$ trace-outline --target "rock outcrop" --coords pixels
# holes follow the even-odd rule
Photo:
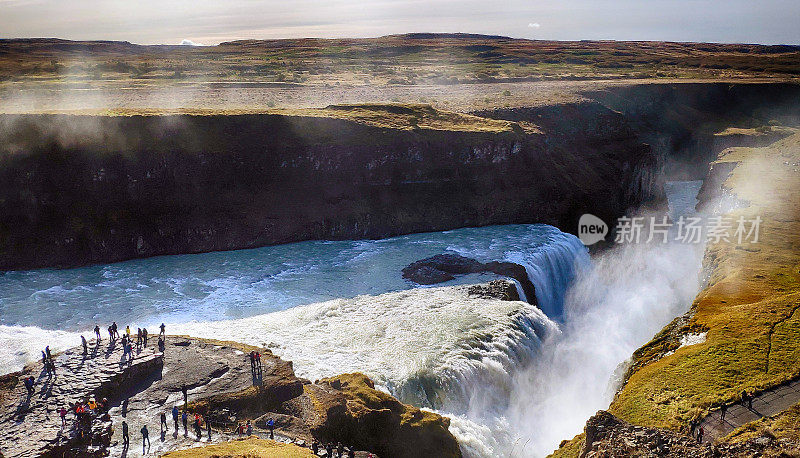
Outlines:
[[[460,456],[458,443],[448,430],[449,419],[403,404],[388,394],[378,391],[365,375],[348,374],[314,383],[295,376],[291,363],[272,355],[269,350],[236,343],[169,336],[163,353],[158,352],[154,342],[136,351],[131,364],[122,364],[120,345],[102,341],[99,346],[91,340],[87,356],[79,349],[71,349],[56,357],[57,375],[54,379],[40,374],[36,394],[28,396],[21,380],[38,372],[39,364],[28,365],[23,372],[0,377],[0,454],[5,457],[118,455],[128,450],[122,445],[121,422],[126,420],[132,437],[140,438],[138,431],[146,424],[152,433],[150,453],[163,453],[199,444],[191,432],[187,435],[174,428],[170,412],[173,406],[184,408],[183,388],[187,393],[189,414],[200,413],[212,426],[212,440],[207,440],[203,430],[203,443],[224,442],[235,438],[234,428],[239,423],[250,419],[260,437],[268,437],[266,419],[275,419],[277,441],[306,447],[315,439],[321,442],[339,442],[383,456]],[[56,411],[73,403],[86,401],[90,397],[109,399],[109,420],[96,419],[92,424],[92,443],[76,438],[73,413],[68,414],[66,426],[62,428]],[[261,368],[253,372],[246,352],[261,352]],[[162,412],[167,414],[168,424],[158,440],[159,417]]]
[[[535,287],[529,278],[526,269],[517,263],[493,261],[485,263],[456,254],[441,254],[414,262],[403,269],[402,274],[403,278],[422,285],[431,285],[455,279],[457,275],[476,273],[493,273],[517,280],[521,286],[526,297],[531,303],[535,303]],[[518,300],[520,296],[515,292],[516,299],[510,300]]]
[[[312,428],[312,432],[324,441],[342,440],[359,448],[372,450],[381,456],[404,457],[460,457],[461,453],[457,443],[449,431],[449,419],[429,411],[423,411],[415,407],[403,404],[384,392],[376,390],[371,380],[363,374],[354,373],[321,380],[317,384],[309,386],[308,394],[314,404],[319,420]]]
[[[790,456],[783,454],[788,450],[797,450],[800,442],[793,440],[777,439],[765,436],[734,444],[713,445],[709,443],[700,444],[690,436],[668,430],[631,425],[605,411],[599,411],[596,415],[590,418],[586,425],[583,437],[572,443],[565,442],[560,450],[554,456],[574,456],[567,448],[572,447],[572,452],[579,450],[577,456],[581,458],[616,457],[628,456],[709,458],[716,457]]]

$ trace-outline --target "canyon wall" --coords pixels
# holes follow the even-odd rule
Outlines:
[[[580,214],[593,213],[608,222],[634,208],[663,200],[663,178],[702,178],[707,161],[728,140],[712,135],[729,125],[762,126],[770,120],[796,123],[800,86],[789,84],[692,84],[681,83],[614,87],[585,94],[586,101],[474,113],[483,117],[513,121],[508,129],[421,127],[414,114],[384,125],[349,119],[301,114],[245,114],[101,116],[54,114],[0,115],[0,270],[74,266],[158,255],[237,249],[314,239],[382,238],[399,234],[508,223],[547,223],[574,234]]]
[[[620,123],[608,126],[609,135],[589,145],[554,136],[531,125],[495,131],[383,127],[342,119],[271,114],[227,115],[95,116],[39,115],[0,115],[0,270],[53,266],[62,267],[159,255],[245,248],[312,239],[381,238],[399,234],[503,223],[548,223],[572,232],[584,211],[610,219],[648,197],[647,193],[632,195],[628,191],[639,184],[629,171],[652,164],[648,148]]]

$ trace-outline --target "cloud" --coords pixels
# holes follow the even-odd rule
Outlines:
[[[200,43],[193,42],[192,40],[187,39],[183,39],[180,44],[180,45],[187,46],[205,46],[204,44]]]
[[[540,28],[540,24],[538,23],[529,23],[528,26],[529,28],[533,28],[538,29]]]

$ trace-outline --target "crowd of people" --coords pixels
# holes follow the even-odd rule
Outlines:
[[[57,410],[60,420],[62,429],[69,427],[67,417],[70,412],[74,417],[74,428],[78,440],[85,444],[92,444],[92,426],[95,419],[110,421],[110,404],[106,397],[97,402],[93,397],[87,397],[84,401],[64,406]],[[211,420],[197,413],[189,412],[187,386],[181,388],[184,403],[182,410],[176,405],[168,412],[160,412],[159,421],[162,441],[169,430],[168,413],[173,418],[173,436],[178,437],[179,427],[182,423],[184,438],[189,436],[190,420],[195,440],[200,441],[205,431],[209,442],[212,437]],[[120,333],[117,323],[113,322],[107,329],[111,348],[119,339],[123,349],[123,360],[129,364],[133,359],[134,347],[138,350],[148,346],[149,334],[147,328],[138,328],[134,339],[130,327],[126,325],[124,333]],[[325,451],[327,457],[355,457],[354,447],[345,447],[341,442],[337,444],[329,443],[322,445],[315,440],[311,443],[311,449],[316,456]],[[49,346],[42,350],[43,369],[50,378],[56,376],[56,365]],[[261,378],[263,371],[261,355],[258,351],[252,351],[248,354],[254,379]],[[248,421],[236,423],[233,430],[228,430],[228,434],[243,436],[253,435],[253,422]],[[126,418],[121,423],[122,447],[126,450],[130,445],[130,428]],[[140,430],[142,441],[142,453],[146,454],[150,444],[148,427],[145,423]],[[28,396],[32,396],[35,390],[36,379],[31,375],[23,380]],[[165,347],[165,326],[162,322],[158,339],[158,350],[163,353]],[[274,439],[275,419],[269,418],[266,423],[270,439]],[[94,330],[96,348],[99,348],[102,338],[99,325],[95,325]],[[81,346],[85,358],[89,351],[89,341],[81,334]]]

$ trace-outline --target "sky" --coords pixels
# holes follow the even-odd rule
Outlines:
[[[80,40],[99,39],[128,41],[141,44],[176,44],[185,41],[210,45],[237,39],[320,37],[370,37],[409,32],[458,32],[491,34],[534,39],[571,40],[591,39],[691,41],[778,44],[800,44],[800,0],[424,0],[49,0],[0,0],[0,38],[51,37]]]

